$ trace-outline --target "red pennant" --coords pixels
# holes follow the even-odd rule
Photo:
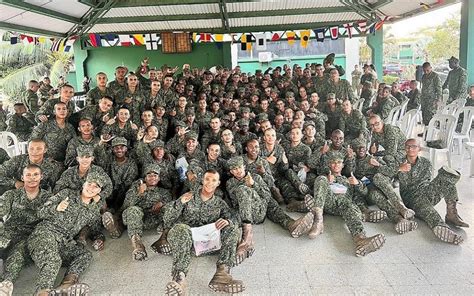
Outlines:
[[[331,39],[334,40],[338,39],[339,33],[339,27],[337,26],[333,27],[331,27],[330,30]]]
[[[279,37],[281,36],[277,34],[279,33],[274,33],[271,39],[272,41],[276,41],[280,40],[281,37]]]

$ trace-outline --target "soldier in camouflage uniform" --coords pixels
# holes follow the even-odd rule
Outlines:
[[[174,136],[167,142],[166,147],[167,151],[171,153],[172,155],[177,156],[184,151],[186,142],[186,134],[188,130],[185,123],[181,121],[178,121],[175,123],[176,127],[176,132]]]
[[[226,188],[231,200],[232,208],[236,211],[239,222],[242,226],[242,239],[237,249],[237,264],[239,264],[246,258],[250,257],[254,251],[253,232],[252,225],[262,223],[267,216],[273,222],[278,224],[289,231],[292,237],[298,237],[308,232],[312,224],[313,218],[312,214],[308,213],[296,221],[290,217],[281,209],[276,201],[271,196],[270,190],[261,177],[257,174],[246,172],[242,156],[232,157],[228,162],[228,168],[233,177],[227,181]]]
[[[205,98],[200,98],[197,103],[196,119],[195,120],[198,124],[201,132],[203,132],[208,129],[209,129],[209,125],[211,120],[213,116],[211,112],[207,110],[207,102]]]
[[[134,124],[139,125],[141,115],[144,109],[144,96],[138,85],[138,77],[134,74],[129,74],[127,77],[127,88],[119,94],[115,99],[115,109],[117,110],[123,106],[129,109],[130,115],[130,119]]]
[[[13,285],[23,267],[31,260],[27,248],[27,238],[32,233],[34,228],[40,221],[37,211],[47,200],[51,196],[50,192],[40,188],[41,174],[41,167],[31,164],[23,169],[22,178],[25,187],[19,189],[9,190],[1,196],[0,207],[0,222],[1,226],[0,237],[0,254],[5,263],[5,270],[0,278],[4,281],[0,283],[0,293],[3,295],[11,295],[13,290]]]
[[[126,88],[126,75],[128,71],[128,69],[124,66],[117,66],[115,69],[115,80],[111,81],[108,85],[108,88],[112,91],[114,100],[114,104],[120,96],[120,92],[121,94]]]
[[[349,142],[361,136],[365,137],[368,133],[366,119],[360,111],[352,108],[352,103],[348,100],[344,100],[342,104],[342,109],[341,116],[339,120],[339,129],[344,132],[345,141]]]
[[[442,87],[444,89],[448,88],[449,92],[449,97],[447,103],[448,104],[452,102],[457,99],[465,99],[467,96],[467,71],[459,65],[459,59],[452,56],[448,61],[449,63],[449,67],[453,70],[449,71],[449,72],[447,77]]]
[[[221,242],[222,246],[219,252],[216,273],[209,283],[209,287],[217,292],[238,293],[245,289],[243,282],[232,278],[230,274],[230,268],[235,265],[235,255],[237,243],[239,238],[238,233],[238,225],[232,219],[231,211],[229,207],[215,192],[220,183],[219,174],[215,171],[210,170],[205,173],[203,179],[203,185],[190,192],[186,193],[177,200],[171,203],[165,208],[164,217],[165,228],[170,228],[168,240],[173,251],[172,281],[167,284],[166,289],[166,295],[185,295],[188,291],[186,278],[189,268],[191,257],[190,251],[193,243],[191,227],[198,227],[215,222],[216,229],[221,230]]]
[[[321,103],[325,102],[328,91],[329,83],[328,78],[324,73],[324,68],[322,64],[318,64],[315,66],[315,70],[316,74],[313,78],[314,89],[318,94],[321,99]]]
[[[19,141],[26,141],[29,139],[34,126],[37,125],[35,121],[27,116],[26,109],[23,103],[16,103],[14,106],[15,113],[11,117],[8,122],[8,126],[6,131],[14,133],[17,137]]]
[[[89,174],[84,184],[81,192],[70,190],[64,190],[51,197],[38,212],[38,217],[44,220],[37,225],[27,242],[32,258],[39,270],[39,274],[36,281],[37,295],[48,295],[51,291],[63,261],[70,262],[61,285],[57,288],[56,293],[67,293],[68,295],[74,291],[78,295],[84,295],[89,292],[89,287],[85,284],[79,284],[79,277],[89,265],[92,259],[92,254],[81,244],[73,240],[74,236],[78,235],[81,229],[86,226],[92,226],[100,216],[100,193],[103,182],[102,176],[95,174]]]
[[[305,201],[308,208],[315,216],[312,229],[310,230],[309,237],[315,238],[324,232],[323,217],[323,212],[334,215],[342,216],[353,238],[355,245],[355,252],[356,256],[364,256],[381,248],[385,242],[385,238],[383,234],[378,234],[371,237],[366,237],[362,221],[362,214],[358,208],[352,201],[352,196],[356,193],[364,194],[367,190],[363,183],[356,179],[353,174],[348,178],[341,175],[344,156],[336,151],[332,151],[328,157],[329,165],[329,174],[326,176],[320,176],[316,178],[314,185],[314,197],[307,195]]]
[[[99,149],[97,146],[100,144],[100,139],[94,136],[94,127],[91,122],[91,118],[84,117],[79,121],[78,132],[79,130],[79,135],[70,140],[67,146],[64,163],[66,167],[70,167],[78,164],[76,159],[78,147],[83,146],[89,146],[92,150]]]
[[[102,98],[107,96],[108,97],[113,97],[114,95],[113,91],[109,88],[107,87],[107,83],[108,79],[106,74],[104,72],[100,72],[96,74],[96,87],[92,89],[87,92],[86,105],[86,106],[97,105]]]
[[[52,95],[53,87],[51,86],[51,82],[49,77],[44,77],[42,81],[38,84],[40,84],[39,91],[39,105],[43,105],[51,96]]]
[[[210,125],[210,129],[206,131],[202,137],[201,142],[201,147],[202,149],[206,149],[208,144],[214,142],[214,143],[218,143],[220,141],[222,129],[221,131],[221,121],[219,117],[213,117],[210,122],[209,127]]]
[[[333,93],[335,94],[337,99],[342,100],[347,99],[351,101],[352,102],[354,102],[355,98],[355,96],[352,88],[349,82],[346,80],[339,77],[339,73],[337,69],[331,69],[330,72],[330,78],[328,82],[327,93]]]
[[[95,135],[101,135],[103,127],[108,121],[114,117],[113,102],[113,98],[109,96],[104,96],[98,100],[97,105],[87,106],[78,112],[74,113],[71,117],[70,122],[76,127],[80,119],[86,117],[91,119],[92,123],[95,128]]]
[[[227,160],[234,156],[241,155],[242,153],[242,146],[240,142],[238,142],[234,141],[234,137],[232,132],[230,129],[226,129],[222,131],[221,136],[221,141],[219,142],[221,147],[221,155],[223,159]]]
[[[169,74],[164,77],[163,85],[158,94],[158,98],[159,97],[161,102],[163,102],[164,106],[166,106],[167,110],[165,111],[169,111],[173,109],[177,104],[178,99],[178,95],[172,86],[174,80],[172,75]]]
[[[381,94],[373,104],[371,108],[366,112],[370,116],[374,115],[378,115],[385,121],[388,117],[390,113],[391,110],[396,106],[395,103],[396,99],[391,99],[390,91],[390,87],[384,87],[382,91],[381,89]]]
[[[60,92],[60,98],[54,98],[47,101],[41,106],[38,112],[36,112],[36,116],[35,118],[38,123],[45,122],[54,118],[55,105],[59,102],[66,104],[68,117],[74,113],[75,109],[74,102],[71,101],[74,94],[74,88],[67,84],[62,86]]]
[[[418,81],[414,80],[411,80],[410,83],[410,90],[408,94],[407,95],[408,101],[406,111],[412,110],[413,109],[417,109],[420,105],[420,92],[418,88]]]
[[[436,112],[438,107],[442,100],[442,87],[440,78],[437,73],[432,70],[430,63],[426,62],[423,65],[423,71],[421,95],[420,100],[423,121],[423,125],[428,126],[429,122],[432,118]]]
[[[158,127],[159,134],[159,138],[163,141],[165,141],[167,137],[168,128],[169,124],[169,120],[165,117],[165,106],[161,104],[156,104],[154,107],[154,115],[153,124]]]
[[[158,165],[160,168],[160,186],[167,189],[172,191],[174,197],[177,196],[177,191],[179,183],[178,175],[176,171],[174,162],[175,160],[173,156],[167,153],[164,142],[160,140],[156,140],[149,144],[151,151],[151,153],[143,159],[143,164],[152,163]]]
[[[34,116],[35,113],[39,111],[39,105],[38,103],[39,99],[37,94],[39,87],[39,83],[35,80],[30,80],[28,83],[28,88],[25,93],[24,95],[23,102],[26,107],[29,114]]]
[[[121,107],[118,111],[116,117],[109,120],[103,128],[102,131],[102,135],[105,135],[115,137],[121,137],[125,138],[130,146],[133,146],[133,144],[136,140],[136,136],[138,131],[138,126],[130,120],[130,111],[125,107]]]
[[[44,157],[47,149],[46,143],[42,140],[38,139],[34,139],[29,142],[27,150],[28,154],[24,154],[12,157],[11,159],[3,163],[0,167],[0,194],[10,189],[17,189],[23,187],[23,183],[21,179],[23,169],[29,164],[35,164],[41,167],[43,177],[41,181],[41,188],[44,189],[51,190],[60,176],[64,168],[60,163],[50,158]]]
[[[68,114],[66,103],[59,102],[54,105],[55,111],[54,109],[55,118],[41,123],[35,128],[31,134],[31,138],[35,139],[36,138],[44,140],[48,147],[47,155],[60,162],[64,162],[68,143],[76,134],[73,126],[66,121]]]
[[[237,122],[238,128],[238,130],[235,135],[234,140],[234,141],[238,142],[243,146],[245,146],[248,141],[253,139],[257,139],[257,135],[251,132],[249,132],[249,121],[246,119],[241,119]]]
[[[447,223],[460,227],[470,227],[458,216],[457,207],[458,195],[456,185],[460,178],[459,172],[445,166],[438,170],[438,174],[435,178],[431,180],[432,172],[432,166],[429,160],[418,155],[421,150],[420,146],[416,139],[410,139],[405,142],[406,160],[400,164],[399,170],[397,176],[400,182],[400,195],[407,206],[416,212],[416,216],[425,221],[439,239],[445,242],[455,244],[459,244],[463,242],[463,237],[452,230]],[[443,197],[447,206],[445,220],[444,222],[434,207]]]
[[[147,255],[146,251],[141,239],[144,229],[150,229],[155,228],[163,223],[163,212],[162,210],[165,205],[173,200],[169,190],[159,187],[160,177],[160,167],[155,164],[148,164],[144,170],[144,179],[136,180],[127,192],[123,206],[122,220],[128,229],[128,235],[131,240],[133,249],[132,256],[134,260],[142,260],[146,259]]]
[[[0,165],[1,165],[7,161],[10,160],[10,156],[8,154],[4,149],[0,147]]]

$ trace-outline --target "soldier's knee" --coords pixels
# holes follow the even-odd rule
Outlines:
[[[142,209],[140,207],[136,206],[131,206],[124,210],[124,211],[122,214],[123,219],[126,220],[127,220],[127,218],[135,217],[142,218],[144,214]]]
[[[175,237],[181,237],[189,235],[190,231],[190,227],[188,225],[184,224],[175,224],[170,230],[168,234],[168,239],[171,240]]]

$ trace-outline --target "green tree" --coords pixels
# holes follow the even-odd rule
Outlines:
[[[434,63],[437,63],[445,60],[452,56],[459,56],[460,26],[460,15],[454,15],[447,20],[441,25],[431,29],[432,30],[426,30],[423,32],[431,37],[431,41],[426,45],[426,50],[428,59]]]

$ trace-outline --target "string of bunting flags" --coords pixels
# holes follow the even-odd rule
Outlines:
[[[68,38],[60,38],[62,39],[54,38],[32,36],[24,34],[20,34],[18,35],[12,35],[10,38],[10,45],[21,44],[27,45],[30,44],[37,45],[51,43],[50,50],[54,52],[69,52],[72,48],[74,43],[78,38],[78,36],[72,36]]]

